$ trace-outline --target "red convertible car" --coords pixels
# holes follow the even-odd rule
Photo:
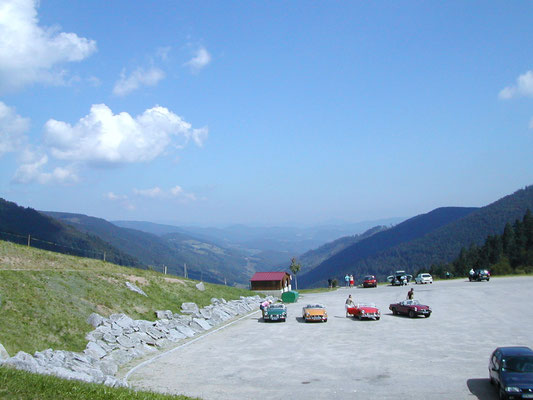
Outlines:
[[[420,304],[418,300],[405,300],[398,303],[390,304],[389,308],[394,315],[403,314],[407,315],[411,318],[421,315],[429,319],[432,311],[429,306]]]
[[[359,319],[360,320],[364,318],[369,319],[379,320],[381,315],[379,309],[373,304],[364,303],[360,303],[352,307],[347,307],[347,314]]]
[[[377,281],[374,275],[368,275],[363,278],[363,286],[364,288],[377,287]]]

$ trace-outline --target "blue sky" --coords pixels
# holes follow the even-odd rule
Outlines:
[[[109,219],[144,220],[177,224],[216,225],[238,223],[270,225],[285,224],[313,225],[333,221],[349,222],[420,214],[441,206],[482,206],[533,182],[533,3],[526,1],[295,2],[63,1],[0,0],[0,196],[19,204],[43,210],[77,212]]]

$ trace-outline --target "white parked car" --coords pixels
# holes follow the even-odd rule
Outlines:
[[[415,281],[416,284],[424,284],[428,283],[432,284],[433,283],[433,279],[431,275],[428,273],[421,273],[416,276]]]

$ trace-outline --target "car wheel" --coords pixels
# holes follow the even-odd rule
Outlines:
[[[470,276],[469,279],[470,283],[472,280],[472,278]]]
[[[487,278],[487,283],[490,279],[491,278]]]
[[[415,312],[413,310],[409,310],[408,316],[411,318],[414,318],[415,316]]]
[[[380,320],[380,317],[376,317],[376,320]]]
[[[495,381],[493,377],[490,377],[490,383],[491,385],[495,385],[496,382]]]
[[[393,315],[398,315],[398,313],[395,307],[394,309],[393,307],[392,311]]]
[[[426,313],[425,318],[429,318],[431,315],[432,314],[427,314]]]
[[[502,400],[507,400],[507,398],[504,391],[502,387],[500,385],[499,390],[499,399]]]
[[[327,318],[323,320],[324,323],[328,322],[327,321]]]

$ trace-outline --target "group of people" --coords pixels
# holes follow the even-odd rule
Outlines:
[[[348,287],[354,287],[355,285],[354,279],[353,275],[350,274],[349,276],[347,273],[344,279],[345,279],[345,286]]]

